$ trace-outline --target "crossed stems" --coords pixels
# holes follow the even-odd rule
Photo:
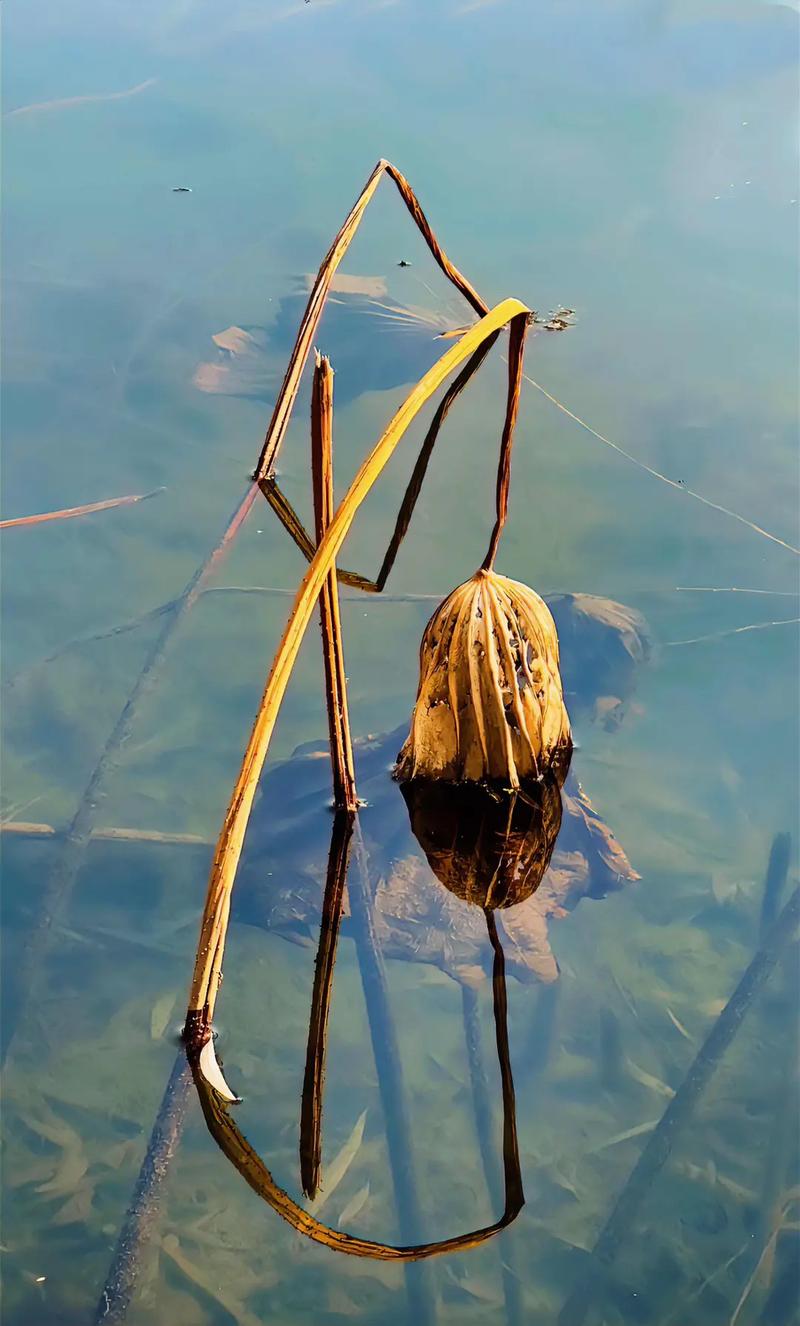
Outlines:
[[[184,1033],[209,1128],[246,1178],[298,1231],[356,1255],[411,1260],[474,1245],[493,1235],[515,1218],[524,1200],[518,1163],[513,1093],[505,1025],[504,962],[491,912],[485,914],[494,953],[495,1020],[503,1089],[506,1204],[502,1219],[482,1231],[437,1243],[394,1248],[329,1231],[282,1192],[231,1121],[219,1095],[204,1081],[199,1054],[212,1035],[211,1020],[219,987],[232,888],[258,780],[299,645],[318,599],[320,605],[336,805],[353,818],[357,804],[345,688],[335,560],[356,512],[418,410],[450,372],[468,360],[444,396],[426,436],[376,582],[351,575],[348,580],[371,592],[381,592],[409,523],[442,422],[506,324],[510,326],[508,395],[497,482],[495,523],[483,568],[492,567],[507,510],[511,448],[521,385],[524,342],[531,311],[514,299],[489,309],[441,250],[407,181],[388,162],[380,161],[326,256],[315,281],[253,478],[310,561],[272,667],[220,834],[210,875]],[[332,477],[332,374],[329,363],[317,357],[312,396],[312,445],[316,546],[274,482],[274,464],[287,428],[305,363],[337,268],[383,173],[392,177],[440,267],[482,316],[416,385],[355,477],[340,507],[334,513]],[[313,1189],[318,1179],[327,1014],[348,852],[334,842],[329,873],[330,896],[323,920],[320,956],[309,1035],[303,1144],[304,1183]]]

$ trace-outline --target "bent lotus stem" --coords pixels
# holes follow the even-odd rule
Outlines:
[[[259,481],[272,476],[276,460],[285,436],[304,367],[336,272],[359,226],[368,205],[384,174],[392,179],[439,267],[479,315],[486,315],[489,309],[470,283],[450,261],[438,241],[409,183],[397,168],[384,158],[377,163],[360,195],[341,227],[320,267],[309,297],[283,382],[280,389],[253,477]]]

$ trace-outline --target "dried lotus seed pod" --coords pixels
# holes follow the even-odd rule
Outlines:
[[[489,780],[514,789],[526,780],[539,778],[551,767],[567,761],[572,748],[571,731],[560,678],[558,637],[552,615],[540,596],[525,585],[484,569],[458,588],[439,606],[427,625],[420,650],[420,681],[410,732],[399,756],[395,776],[402,782],[416,778],[441,779],[453,782]]]

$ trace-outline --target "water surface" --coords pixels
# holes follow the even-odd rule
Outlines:
[[[396,1266],[341,1257],[296,1235],[246,1187],[214,1146],[193,1101],[130,1323],[411,1322],[424,1308],[437,1322],[553,1322],[579,1278],[616,1195],[757,947],[766,863],[774,833],[797,828],[797,557],[680,489],[687,487],[797,546],[796,11],[781,4],[440,2],[101,4],[36,2],[8,13],[5,94],[5,517],[164,488],[152,501],[82,519],[4,533],[4,815],[65,827],[164,619],[151,612],[176,597],[222,533],[256,459],[287,350],[281,318],[381,155],[409,177],[447,251],[489,303],[514,294],[536,309],[575,308],[575,327],[531,340],[526,372],[593,429],[679,486],[653,478],[526,385],[517,434],[511,508],[497,569],[548,594],[581,591],[627,603],[646,616],[657,648],[618,724],[577,712],[578,776],[642,879],[599,901],[584,900],[548,927],[559,980],[549,986],[508,978],[509,1029],[526,1208],[494,1243],[432,1263],[415,1289]],[[90,1321],[174,1056],[210,849],[97,842],[90,849],[14,1037],[6,1069],[6,1316],[9,1326]],[[597,1323],[729,1322],[797,1181],[794,962],[787,959],[760,995],[643,1205],[588,1319]],[[103,791],[97,824],[215,837],[287,609],[287,594],[204,594],[180,627]],[[383,602],[348,594],[343,605],[352,721],[356,733],[389,731],[407,719],[415,693],[418,642],[432,604],[481,562],[491,525],[505,371],[498,348],[449,418]],[[473,1228],[499,1214],[481,1162],[458,983],[436,968],[389,957],[386,972],[413,1137],[422,1240]],[[245,1098],[235,1117],[279,1180],[298,1199],[297,1133],[316,931],[305,945],[239,921],[232,928],[219,1016],[226,1070]],[[335,1160],[366,1110],[362,1142],[323,1213],[367,1238],[399,1240],[387,1132],[354,941],[343,936],[336,965],[324,1116],[325,1161]],[[403,336],[365,311],[324,321],[319,340],[337,368],[336,473],[339,493],[431,355],[430,326]],[[422,309],[436,326],[459,309],[388,183],[383,183],[342,271],[381,279],[389,304]],[[17,964],[60,845],[5,836],[6,1018],[15,1017]],[[292,590],[305,563],[263,505],[248,520],[212,584]],[[343,562],[376,573],[430,410],[402,444],[346,541]],[[316,632],[310,630],[281,715],[271,760],[326,732]],[[211,337],[231,327],[265,329],[258,393],[200,392],[196,370],[218,354]],[[794,1233],[781,1231],[738,1320],[792,1321]],[[307,397],[301,397],[279,464],[285,493],[309,523]],[[487,949],[477,998],[497,1166],[502,1131]],[[298,867],[267,824],[245,864],[269,883]],[[330,817],[322,794],[309,802],[305,869],[324,870]]]

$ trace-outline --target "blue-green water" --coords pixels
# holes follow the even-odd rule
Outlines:
[[[767,857],[776,831],[797,833],[798,729],[797,537],[797,13],[789,5],[655,2],[321,3],[37,4],[6,14],[5,114],[4,516],[8,518],[163,488],[151,501],[74,520],[4,531],[4,817],[67,826],[164,618],[108,635],[175,598],[222,534],[256,460],[287,351],[279,314],[318,263],[376,159],[388,156],[412,182],[445,249],[490,304],[514,294],[536,309],[575,308],[575,327],[531,340],[525,371],[592,428],[679,487],[642,470],[526,385],[515,444],[511,509],[497,568],[547,594],[579,590],[631,605],[647,618],[656,648],[618,725],[576,713],[578,776],[642,879],[547,922],[559,980],[547,988],[508,977],[509,1023],[526,1206],[512,1228],[484,1247],[430,1263],[423,1296],[436,1322],[555,1322],[635,1161],[756,949]],[[5,1070],[4,1314],[10,1326],[91,1321],[174,1055],[206,880],[208,848],[93,843],[22,1007],[16,978],[60,844],[4,835],[6,1023],[15,1030]],[[587,1320],[598,1324],[728,1322],[748,1323],[793,1321],[797,1205],[796,961],[790,953],[758,998],[638,1213]],[[299,1237],[252,1193],[215,1148],[193,1099],[128,1321],[188,1325],[415,1320],[400,1268],[343,1257]],[[203,594],[181,624],[102,790],[95,823],[215,838],[288,604],[286,595]],[[384,602],[347,595],[343,606],[352,724],[357,733],[387,731],[408,718],[416,687],[418,642],[432,603],[402,596],[447,593],[481,563],[490,529],[505,372],[498,348],[446,423]],[[495,1216],[478,1149],[458,984],[437,968],[388,957],[387,978],[409,1109],[424,1240],[473,1228]],[[385,182],[341,270],[382,279],[388,302],[427,311],[420,329],[405,333],[362,310],[324,322],[318,341],[337,367],[336,470],[339,493],[430,357],[430,319],[468,320]],[[297,1131],[316,936],[312,917],[305,945],[235,921],[218,1012],[227,1073],[245,1098],[235,1117],[282,1185],[298,1198]],[[399,1239],[385,1124],[354,942],[340,940],[328,1047],[323,1178],[366,1109],[363,1137],[322,1215],[369,1239]],[[263,504],[251,514],[211,584],[293,590],[304,562]],[[401,445],[345,543],[344,564],[375,574],[431,410]],[[270,760],[326,732],[317,636],[311,628],[282,711]],[[232,326],[259,330],[257,394],[199,391],[198,366],[226,363],[210,338]],[[301,398],[280,459],[281,484],[309,522],[307,398]],[[499,1166],[500,1100],[488,980],[477,991]],[[310,804],[304,869],[324,870],[329,815],[321,797]],[[298,867],[263,829],[263,889]],[[685,486],[776,536],[782,544],[679,490]]]

